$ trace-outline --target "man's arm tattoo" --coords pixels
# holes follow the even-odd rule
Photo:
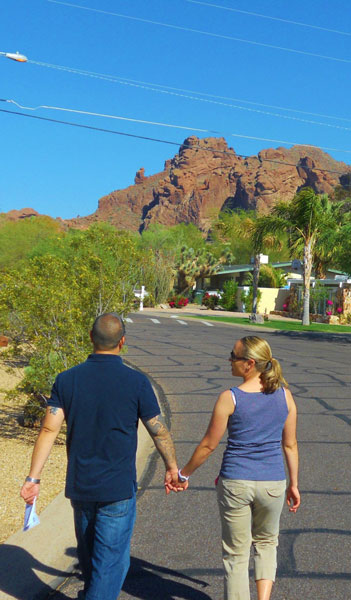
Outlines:
[[[172,439],[170,433],[167,428],[163,421],[162,417],[159,415],[147,421],[143,421],[146,428],[153,440],[155,445],[163,460],[167,468],[175,463],[176,463],[176,458],[175,451]]]
[[[168,431],[165,425],[163,417],[161,415],[157,415],[157,416],[149,420],[143,422],[147,430],[151,436],[152,437],[162,434],[164,431]]]
[[[50,411],[49,409],[50,414],[56,415],[58,411],[58,407],[50,407]]]

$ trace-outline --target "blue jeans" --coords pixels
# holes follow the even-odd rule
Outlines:
[[[86,600],[116,600],[119,594],[130,565],[130,543],[136,516],[136,499],[134,494],[132,498],[111,503],[95,502],[71,501],[74,512],[75,529],[77,540],[77,553],[85,584],[84,588]]]

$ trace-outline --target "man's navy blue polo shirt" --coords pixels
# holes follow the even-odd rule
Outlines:
[[[86,361],[58,375],[53,386],[48,406],[63,408],[67,425],[67,446],[68,462],[65,495],[70,499],[87,501],[110,502],[131,498],[136,487],[136,469],[135,465],[138,419],[148,420],[161,413],[151,385],[146,376],[124,365],[120,357],[112,354],[90,354]]]

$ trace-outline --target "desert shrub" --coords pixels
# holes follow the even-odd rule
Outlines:
[[[236,296],[237,298],[238,283],[233,280],[227,280],[223,285],[223,293],[221,299],[221,306],[226,310],[231,311],[235,311],[237,308],[237,301]]]
[[[155,300],[155,299],[152,293],[149,293],[144,297],[143,302],[143,306],[147,308],[148,307],[154,307],[156,303]],[[140,300],[138,298],[138,305],[140,304]]]
[[[323,314],[325,309],[325,304],[328,297],[329,293],[328,289],[319,282],[317,281],[315,284],[315,286],[310,288],[310,312],[313,312],[315,314]]]
[[[248,291],[246,290],[242,290],[240,298],[242,303],[245,305],[245,312],[249,313],[252,312],[253,302],[253,288],[254,287],[250,286]],[[259,305],[262,295],[261,291],[257,289],[257,312],[259,309]]]

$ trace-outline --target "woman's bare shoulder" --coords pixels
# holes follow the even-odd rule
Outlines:
[[[289,388],[284,387],[284,390],[288,408],[289,412],[294,406],[295,408],[295,402],[292,394]]]
[[[235,406],[232,393],[230,389],[227,389],[220,393],[217,400],[216,404],[216,408],[227,413],[229,415],[233,413],[235,408]]]

